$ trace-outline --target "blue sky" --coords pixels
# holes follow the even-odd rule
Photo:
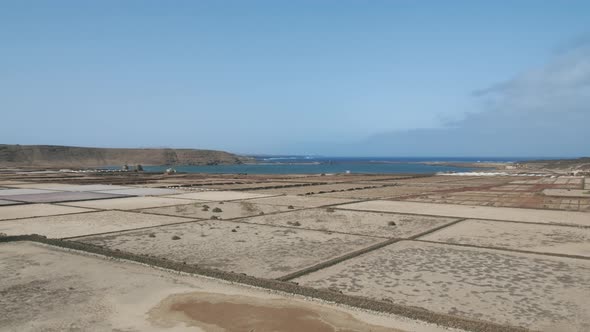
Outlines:
[[[103,1],[55,1],[0,1],[0,144],[49,144],[112,147],[177,147],[219,149],[242,153],[405,156],[590,156],[590,1]]]

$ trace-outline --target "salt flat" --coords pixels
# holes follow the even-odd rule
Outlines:
[[[391,301],[401,304],[425,308],[429,310],[516,326],[525,326],[533,330],[552,331],[590,331],[590,307],[587,302],[590,297],[590,260],[515,253],[498,250],[481,249],[410,241],[402,241],[293,280],[309,287],[329,287],[340,290],[347,294],[364,296]]]
[[[5,196],[27,195],[38,194],[43,194],[57,192],[52,190],[34,189],[26,189],[10,188],[8,189],[4,189],[0,191],[0,197]]]
[[[52,205],[48,204],[25,204],[27,205],[5,206],[0,206],[0,220],[23,218],[28,218],[42,216],[47,216],[65,214],[78,213],[82,212],[93,211],[92,209]]]
[[[22,202],[12,201],[0,199],[0,206],[5,205],[14,205],[23,204]]]
[[[391,186],[350,191],[345,191],[332,193],[328,193],[317,195],[319,197],[335,197],[340,198],[363,199],[367,199],[390,198],[431,192],[437,190],[449,189],[449,187],[442,184],[438,184],[430,186],[421,186],[409,185]]]
[[[96,190],[124,193],[130,185],[136,194],[167,194],[162,196],[125,197],[101,200],[99,196],[86,196],[85,201],[0,207],[0,232],[10,235],[36,233],[67,240],[52,243],[115,256],[133,253],[137,259],[176,270],[189,270],[230,280],[276,289],[273,283],[280,283],[296,293],[385,312],[393,312],[449,326],[463,326],[477,332],[504,330],[517,332],[520,327],[546,331],[589,331],[589,315],[590,213],[550,210],[560,208],[587,209],[587,198],[547,196],[542,191],[558,195],[582,189],[582,178],[437,176],[414,179],[346,175],[310,177],[330,184],[313,187],[346,191],[311,195],[271,195],[255,191],[203,190],[189,185],[229,183],[238,188],[299,184],[304,176],[225,175],[179,174],[77,174],[45,173],[8,176],[0,172],[0,179],[47,178],[51,180],[26,184],[27,188],[1,189],[0,192],[39,190],[32,194],[56,198],[64,195],[79,198]],[[329,332],[345,317],[313,310],[307,305],[290,308],[292,303],[213,292],[212,288],[174,292],[181,281],[163,277],[164,272],[145,267],[126,271],[137,263],[99,260],[107,267],[51,247],[3,238],[0,245],[0,308],[8,308],[8,315],[0,315],[0,330],[26,331],[41,327],[46,330],[187,330],[212,325],[232,331],[254,310],[259,313],[255,330],[263,330],[279,318],[281,324],[301,330],[325,331],[315,327],[330,321]],[[400,185],[358,190],[378,177],[380,181],[394,181]],[[183,186],[176,194],[148,188],[167,184]],[[431,325],[399,325],[396,319],[396,327],[410,331],[422,331]],[[356,332],[379,329],[373,326],[356,325]],[[398,200],[435,199],[436,204]],[[522,208],[499,208],[496,204],[514,204]],[[86,316],[93,304],[98,309],[95,316]],[[126,272],[108,267],[118,263]],[[68,284],[83,274],[81,283]],[[153,273],[160,282],[145,277]],[[42,238],[26,237],[30,240],[44,242]],[[393,194],[390,200],[375,200]],[[437,195],[451,203],[438,202]],[[102,315],[103,302],[109,310]],[[353,198],[336,198],[342,194]],[[371,314],[373,324],[379,321]]]
[[[79,214],[72,214],[56,216],[46,216],[28,219],[9,220],[0,222],[0,232],[10,235],[16,235],[37,234],[46,236],[52,238],[59,238],[79,236],[91,234],[117,231],[175,223],[186,222],[192,219],[127,212],[117,211],[101,211]]]
[[[303,330],[313,329],[318,332],[332,332],[337,328],[341,331],[347,330],[384,332],[409,331],[442,332],[446,329],[390,315],[376,314],[328,304],[300,297],[217,281],[212,279],[159,270],[129,262],[122,262],[84,255],[30,242],[0,243],[0,307],[2,311],[0,318],[0,331],[65,331],[194,331],[203,328],[232,328],[236,326],[258,331],[265,329],[264,321],[271,321],[280,328],[290,327]],[[187,311],[188,316],[178,314],[171,307],[187,303],[197,308],[207,303],[211,305],[212,315],[205,317],[194,317]],[[229,314],[219,318],[215,313],[225,312]],[[286,308],[282,312],[275,313],[276,308]]]
[[[252,193],[237,191],[201,191],[197,192],[173,195],[168,197],[176,198],[189,199],[203,200],[208,201],[224,201],[245,199],[267,197],[273,195],[264,194]]]
[[[67,202],[91,200],[109,199],[125,197],[128,195],[93,192],[82,192],[63,191],[59,192],[53,192],[23,195],[1,196],[7,199],[23,202],[36,203],[50,203]]]
[[[155,196],[170,195],[183,192],[178,190],[161,188],[131,188],[127,189],[123,189],[103,190],[96,190],[95,192],[99,193],[112,194],[127,195],[140,196]]]
[[[590,257],[590,228],[550,225],[533,225],[524,223],[504,222],[489,220],[466,220],[422,237],[419,239],[440,242],[464,244],[512,249],[569,255],[577,255]]]
[[[287,206],[291,205],[297,207],[317,207],[329,205],[342,204],[355,201],[352,199],[347,199],[327,197],[309,196],[302,196],[284,195],[276,196],[265,198],[250,199],[249,201],[255,203],[275,205],[282,205]]]
[[[178,205],[174,206],[145,209],[141,210],[142,212],[169,215],[210,219],[214,217],[222,219],[231,219],[279,212],[284,211],[292,211],[286,206],[253,203],[247,200],[241,201],[219,202],[195,202],[191,204],[186,204],[188,200],[177,200],[184,202],[184,205]]]
[[[127,197],[125,198],[119,198],[104,200],[93,200],[70,203],[64,203],[61,205],[66,205],[84,207],[98,209],[105,209],[110,210],[114,209],[121,210],[129,210],[168,206],[186,204],[188,201],[181,199],[177,199],[165,197]]]
[[[50,190],[67,191],[87,191],[108,190],[125,189],[130,188],[125,186],[102,184],[74,184],[52,183],[27,183],[23,184],[16,185],[14,186],[19,188],[40,189]]]
[[[545,189],[542,193],[548,196],[569,197],[590,197],[590,192],[589,190],[579,189]]]
[[[242,219],[243,222],[265,224],[278,226],[297,227],[325,231],[339,232],[362,235],[392,238],[403,238],[415,235],[449,223],[457,219],[409,215],[404,215],[387,213],[367,212],[334,209],[318,208],[317,209],[305,210],[283,213],[276,215],[260,216]]]
[[[77,241],[133,253],[153,255],[177,262],[184,262],[217,269],[237,272],[264,278],[277,278],[337,256],[375,244],[384,240],[369,237],[259,225],[254,225],[216,220],[207,220],[198,222],[165,226],[143,230],[123,232],[75,239]]]
[[[560,211],[533,209],[511,208],[479,206],[466,206],[447,204],[425,203],[398,201],[392,201],[377,200],[341,205],[337,207],[344,209],[362,210],[403,213],[411,213],[427,215],[433,215],[464,218],[470,218],[491,219],[540,223],[568,224],[573,225],[590,226],[590,214],[583,212]]]

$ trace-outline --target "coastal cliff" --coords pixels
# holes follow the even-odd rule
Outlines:
[[[229,164],[240,164],[252,160],[248,158],[222,151],[211,150],[152,148],[141,149],[113,148],[100,148],[42,145],[0,145],[0,167],[49,167],[53,168],[66,167],[92,167],[130,165],[140,164],[145,165],[206,165]]]

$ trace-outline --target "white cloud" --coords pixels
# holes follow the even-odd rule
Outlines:
[[[371,147],[369,154],[390,155],[465,155],[559,156],[590,155],[590,45],[578,45],[577,47],[557,55],[552,61],[544,66],[522,73],[507,81],[472,93],[480,108],[473,112],[469,113],[461,120],[448,123],[445,128],[386,133],[374,136],[365,143]]]

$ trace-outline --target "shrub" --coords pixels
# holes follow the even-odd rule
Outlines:
[[[392,226],[396,226],[396,223],[393,221],[391,221],[387,223],[389,224],[387,225]]]
[[[297,221],[293,222],[287,222],[288,225],[295,226],[301,226],[301,223]]]
[[[177,240],[181,239],[179,236],[175,235],[172,237],[172,240]]]
[[[233,232],[237,232],[237,230],[235,229],[230,230]]]
[[[219,213],[223,211],[219,208],[217,207],[213,209],[212,212],[217,213]]]
[[[148,236],[152,238],[155,238],[156,237],[155,233],[150,233]]]
[[[335,212],[335,209],[333,208],[328,208],[327,207],[326,212],[331,212],[329,213],[334,212]]]
[[[211,219],[212,220],[216,220],[220,219],[216,216],[211,216],[210,220]]]
[[[294,206],[293,205],[289,205],[288,208],[289,209],[294,209]]]

